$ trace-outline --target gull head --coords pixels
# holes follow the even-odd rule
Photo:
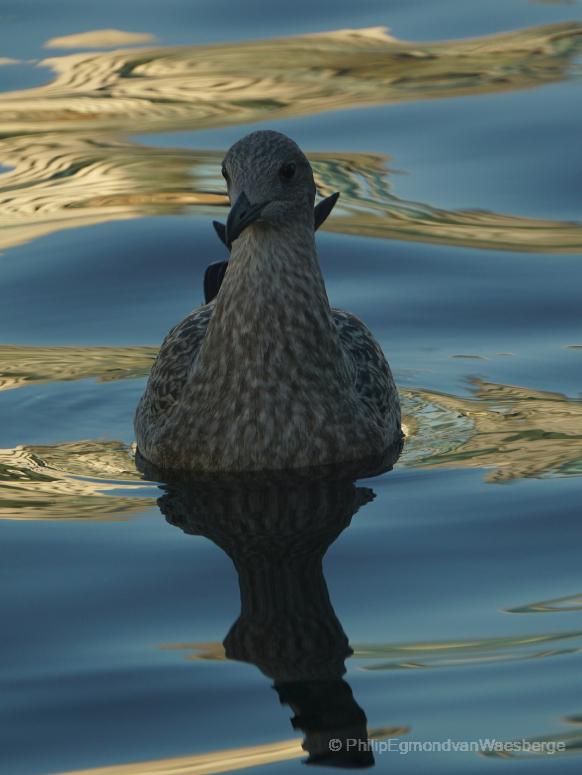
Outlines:
[[[229,246],[252,224],[281,228],[288,224],[313,224],[313,210],[316,190],[311,167],[308,160],[296,143],[281,133],[263,129],[247,135],[232,146],[227,153],[222,164],[222,173],[227,184],[231,207],[226,226],[226,241]]]

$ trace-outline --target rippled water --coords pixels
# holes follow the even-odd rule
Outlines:
[[[24,1],[0,8],[0,265],[0,521],[3,579],[0,594],[0,770],[7,773],[214,773],[241,770],[289,773],[329,752],[329,739],[374,740],[378,772],[501,773],[518,757],[527,772],[579,771],[582,707],[577,681],[582,662],[582,610],[580,569],[582,470],[582,214],[580,210],[582,7],[578,2],[432,0],[277,4],[210,2],[43,4]],[[276,484],[211,482],[166,488],[142,478],[134,463],[132,415],[159,343],[169,328],[201,301],[203,268],[224,255],[209,222],[227,211],[219,161],[232,141],[256,126],[285,130],[310,154],[321,195],[341,190],[341,201],[318,239],[330,300],[362,317],[381,340],[401,389],[408,441],[393,470],[376,478]],[[398,744],[445,740],[564,741],[565,753],[398,752]],[[371,753],[351,751],[352,763],[371,764]]]

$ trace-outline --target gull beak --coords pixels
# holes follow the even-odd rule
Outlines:
[[[314,211],[314,229],[316,232],[330,214],[341,193],[337,192],[324,199],[315,206]]]
[[[229,213],[226,225],[225,234],[226,245],[230,249],[234,240],[238,238],[245,229],[259,218],[262,211],[268,203],[251,204],[247,196],[243,191],[236,200]]]
[[[259,217],[260,213],[267,203],[261,205],[251,206],[247,197],[243,192],[231,210],[228,220],[226,225],[218,221],[212,222],[217,235],[222,243],[230,250],[232,245],[232,241],[238,237],[244,228]],[[340,195],[338,191],[317,204],[314,209],[314,229],[316,232],[330,214]],[[231,227],[229,225],[234,215],[235,211],[244,196],[243,204],[240,209],[243,211],[247,208],[252,211],[253,209],[258,207],[260,212],[241,226],[239,217],[239,231],[236,231],[234,218]],[[239,216],[243,217],[242,211]]]

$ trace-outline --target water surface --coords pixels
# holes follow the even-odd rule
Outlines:
[[[459,0],[319,5],[195,3],[105,3],[86,7],[63,0],[49,5],[27,1],[3,5],[0,59],[0,415],[0,530],[2,535],[0,745],[2,771],[23,775],[105,770],[109,773],[262,771],[288,773],[327,750],[330,739],[376,740],[373,755],[378,772],[499,773],[523,758],[528,772],[579,771],[582,711],[577,681],[582,645],[579,512],[582,492],[582,377],[580,164],[582,5],[497,0],[469,6]],[[342,199],[317,239],[331,303],[360,315],[382,342],[401,391],[408,440],[394,469],[377,477],[287,488],[165,488],[142,477],[134,463],[132,416],[157,348],[167,330],[201,301],[205,265],[225,255],[209,223],[227,212],[219,161],[231,143],[249,130],[268,127],[288,133],[309,153],[321,196],[339,189]],[[565,742],[566,752],[549,755],[381,751],[380,743],[484,740]],[[372,764],[366,752],[355,763]]]

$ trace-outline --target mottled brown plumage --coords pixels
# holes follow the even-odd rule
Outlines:
[[[224,163],[234,213],[243,218],[248,203],[261,211],[240,230],[235,218],[230,216],[227,228],[233,236],[231,260],[216,300],[196,310],[167,334],[134,417],[139,453],[163,469],[194,471],[250,471],[298,468],[344,462],[379,454],[400,437],[400,407],[392,375],[379,345],[362,322],[347,312],[330,309],[315,247],[313,213],[315,187],[309,163],[295,143],[279,133],[262,131],[246,136],[229,150]],[[282,167],[293,164],[293,176],[282,175]]]

